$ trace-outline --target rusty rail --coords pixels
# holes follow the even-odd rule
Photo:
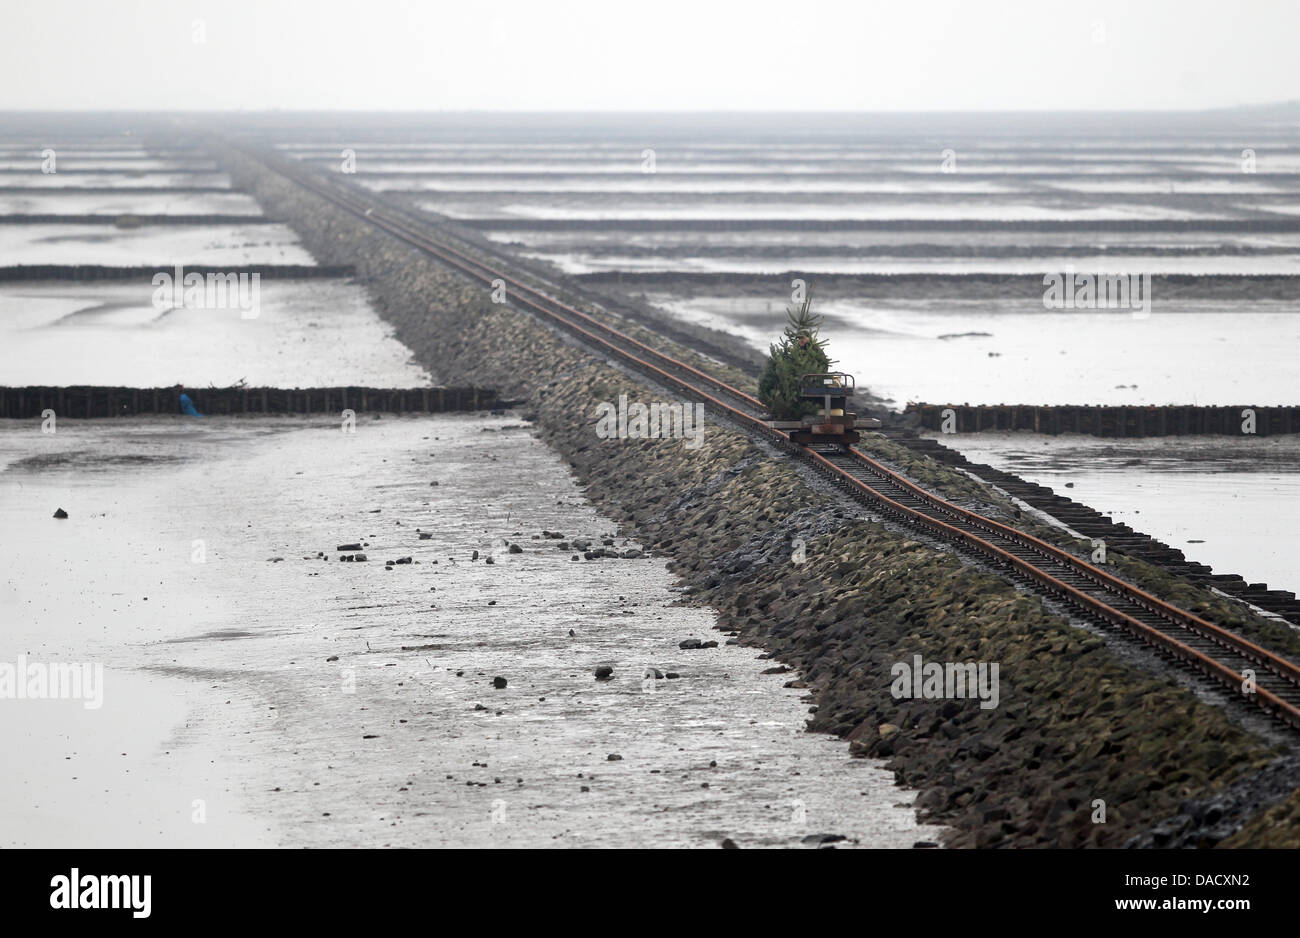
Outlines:
[[[1112,624],[1126,629],[1145,641],[1240,694],[1244,675],[1210,656],[1057,578],[1050,567],[1061,567],[1171,623],[1263,666],[1291,687],[1300,688],[1300,666],[1233,633],[1163,601],[1056,546],[951,503],[923,489],[853,447],[843,451],[867,471],[899,487],[931,509],[980,529],[994,538],[1042,556],[1043,566],[1034,564],[987,540],[885,496],[815,451],[792,442],[788,435],[767,425],[761,418],[765,408],[757,399],[696,368],[666,354],[428,234],[425,223],[378,200],[364,197],[341,184],[278,164],[258,151],[245,149],[250,156],[330,202],[481,282],[504,284],[508,296],[548,321],[575,333],[595,347],[673,387],[704,398],[717,412],[788,450],[810,459],[817,468],[906,523],[919,524],[935,535],[960,544],[1005,567],[1011,567],[1047,591]],[[1300,706],[1260,687],[1248,696],[1262,708],[1293,728],[1300,729]]]

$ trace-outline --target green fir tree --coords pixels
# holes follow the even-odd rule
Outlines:
[[[801,306],[787,308],[788,321],[780,341],[770,346],[770,355],[759,381],[758,390],[759,398],[767,407],[772,418],[780,420],[797,420],[820,409],[817,401],[799,398],[800,379],[804,374],[829,372],[832,362],[825,350],[826,341],[819,337],[823,317],[811,313],[813,294],[809,286]]]

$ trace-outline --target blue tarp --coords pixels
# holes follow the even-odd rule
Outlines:
[[[206,416],[197,411],[190,397],[186,393],[181,393],[179,399],[182,412],[186,415],[196,417],[203,417]]]

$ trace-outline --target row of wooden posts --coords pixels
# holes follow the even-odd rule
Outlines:
[[[302,388],[184,388],[199,412],[213,415],[330,413],[336,415],[349,408],[357,413],[428,413],[490,409],[499,405],[497,392],[475,387],[441,387],[400,389],[356,387]],[[47,411],[66,418],[98,418],[180,413],[180,388],[140,388],[95,386],[31,387],[0,387],[0,418],[24,419],[45,417]]]
[[[1028,405],[965,405],[917,403],[908,405],[907,412],[919,415],[922,428],[939,432],[1028,431],[1047,434],[1076,433],[1107,437],[1136,437],[1182,435],[1272,435],[1300,433],[1300,406],[1205,406],[1183,405],[1146,406]]]

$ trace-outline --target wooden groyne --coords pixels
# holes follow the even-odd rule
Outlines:
[[[59,214],[55,213],[33,214],[0,214],[0,224],[88,224],[111,225],[121,228],[134,228],[153,225],[263,225],[278,224],[277,220],[261,215],[211,213],[207,214],[114,214],[110,213],[92,214]]]
[[[142,282],[149,291],[153,291],[152,278],[158,273],[174,274],[176,267],[159,266],[59,265],[44,264],[0,266],[0,282],[29,281],[127,281],[134,280]],[[284,280],[349,278],[355,275],[355,268],[347,265],[320,266],[300,265],[254,264],[219,267],[207,265],[183,265],[184,275],[193,274],[206,278],[210,275],[256,275],[270,279],[274,277]]]
[[[1034,274],[1008,273],[901,273],[809,274],[794,266],[780,272],[667,271],[659,270],[630,271],[610,270],[571,275],[576,283],[598,287],[610,285],[648,290],[721,291],[731,296],[778,298],[785,293],[792,278],[811,278],[825,297],[925,297],[931,299],[986,299],[1000,301],[1025,301],[1028,309],[1043,310],[1044,276],[1053,270]],[[1150,277],[1150,296],[1154,298],[1151,316],[1161,315],[1163,301],[1177,299],[1220,299],[1239,303],[1247,299],[1270,299],[1293,301],[1300,295],[1300,276],[1287,274],[1157,274]],[[1133,315],[1128,309],[1115,309],[1110,314],[1123,317]],[[1054,315],[1066,317],[1076,314],[1073,310],[1053,310]]]
[[[443,387],[396,389],[356,387],[298,388],[185,388],[196,409],[205,415],[326,414],[337,416],[349,409],[357,413],[432,413],[492,409],[501,405],[496,390],[473,387]],[[0,418],[36,419],[50,409],[58,417],[81,419],[181,413],[178,388],[144,388],[89,386],[53,387],[23,387],[0,387]]]
[[[706,218],[634,219],[485,217],[455,220],[462,227],[490,230],[547,231],[599,231],[603,230],[653,232],[682,231],[728,232],[743,231],[937,231],[979,234],[988,232],[1093,233],[1279,233],[1300,231],[1300,219],[1288,218],[1228,219],[1112,219],[1092,220],[1065,219],[1021,220],[979,219],[928,219]]]
[[[1204,406],[1182,405],[1145,406],[1027,405],[966,405],[917,403],[908,405],[904,413],[917,415],[924,429],[943,432],[1024,431],[1053,435],[1075,433],[1106,437],[1134,437],[1196,435],[1267,436],[1300,432],[1300,406]]]

